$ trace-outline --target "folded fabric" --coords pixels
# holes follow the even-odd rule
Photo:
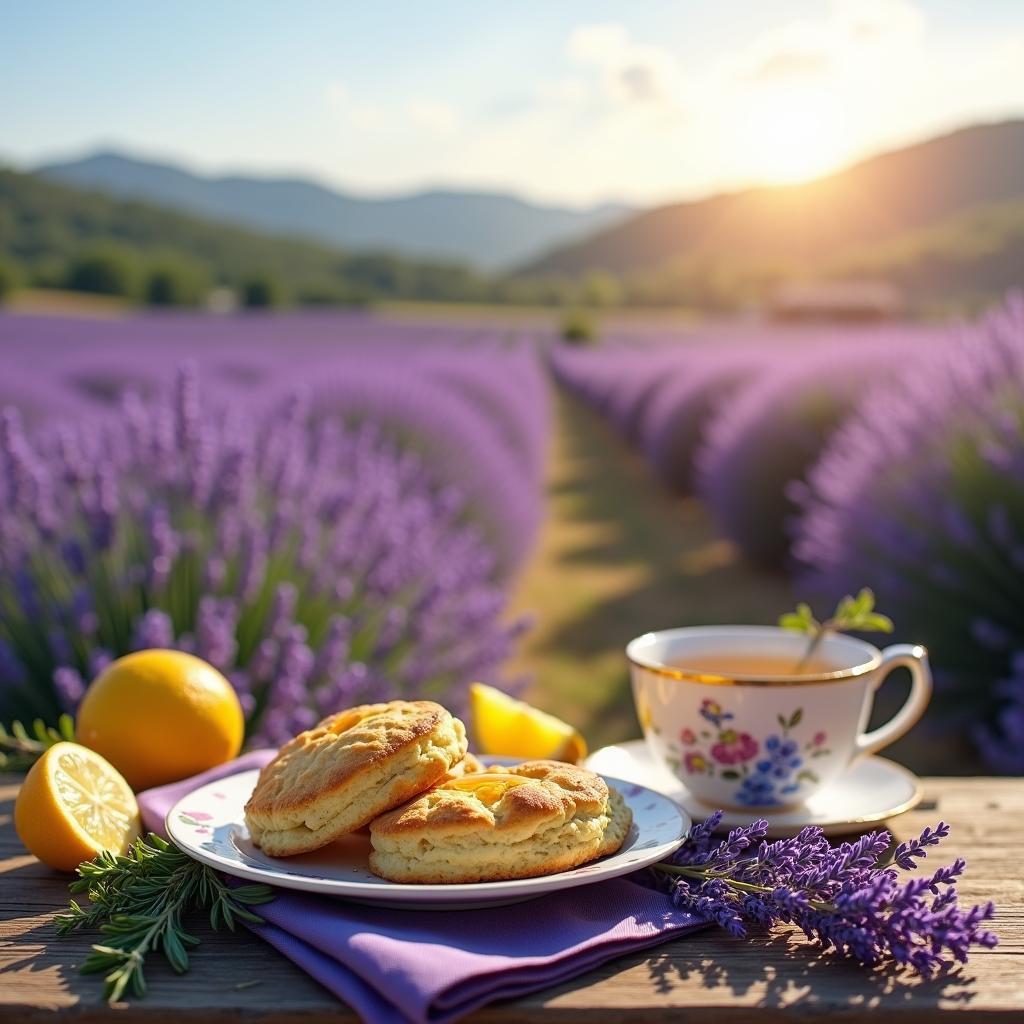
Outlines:
[[[252,929],[373,1024],[451,1021],[493,1000],[515,997],[561,982],[625,953],[646,948],[703,926],[699,919],[671,906],[665,895],[626,877],[543,895],[534,901],[495,908],[458,911],[404,911],[363,905],[279,888],[274,901],[256,908],[265,923]],[[264,765],[275,752],[258,751],[185,781],[145,791],[138,798],[146,828],[164,834],[165,814],[188,792],[218,778]]]

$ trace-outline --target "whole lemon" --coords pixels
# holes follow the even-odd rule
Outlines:
[[[81,743],[108,759],[136,791],[179,780],[226,762],[238,754],[244,736],[244,715],[235,691],[224,676],[204,660],[181,651],[155,649],[129,654],[111,663],[89,686],[77,712],[76,737]]]

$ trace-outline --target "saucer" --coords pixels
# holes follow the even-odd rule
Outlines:
[[[796,809],[774,812],[769,808],[752,808],[742,811],[726,810],[721,823],[722,830],[745,825],[762,816],[769,822],[768,837],[775,838],[791,836],[807,825],[819,826],[826,835],[840,835],[863,831],[914,808],[922,798],[923,790],[919,779],[907,769],[885,758],[871,756],[856,762],[838,779],[817,793],[804,805]],[[586,767],[601,774],[609,774],[662,792],[683,806],[696,822],[705,819],[714,809],[691,794],[682,783],[654,760],[643,739],[597,749],[585,762]]]

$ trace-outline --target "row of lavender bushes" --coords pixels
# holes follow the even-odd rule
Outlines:
[[[592,351],[557,351],[552,361],[561,382],[600,410],[645,453],[661,479],[676,492],[703,497],[720,528],[754,562],[791,571],[799,593],[824,604],[867,584],[904,637],[928,644],[936,673],[937,693],[930,724],[969,738],[992,769],[1024,773],[1024,501],[1024,298],[1011,295],[1000,308],[971,325],[890,328],[821,334],[719,337],[674,348],[623,346]]]
[[[0,317],[0,508],[0,717],[53,717],[75,705],[89,679],[111,658],[141,647],[168,646],[194,651],[226,672],[243,699],[251,738],[276,744],[340,705],[407,695],[437,697],[459,708],[473,677],[502,681],[502,666],[522,625],[505,621],[508,583],[526,553],[538,523],[548,415],[545,380],[532,348],[502,336],[381,323],[368,318],[297,315],[259,318],[145,317],[115,322]]]

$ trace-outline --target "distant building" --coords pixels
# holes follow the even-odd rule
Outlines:
[[[222,286],[211,288],[206,297],[206,307],[209,312],[220,314],[227,314],[235,312],[238,307],[238,294],[233,288]]]
[[[905,299],[900,289],[888,282],[864,280],[797,282],[784,283],[776,288],[769,301],[768,312],[773,319],[789,322],[830,321],[855,322],[875,322],[903,317],[906,310]]]

